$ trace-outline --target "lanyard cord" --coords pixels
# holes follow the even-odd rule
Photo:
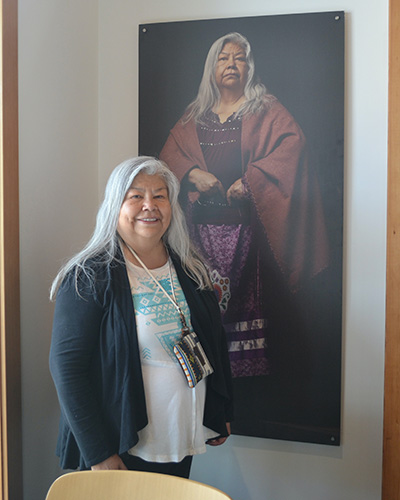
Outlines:
[[[182,334],[185,335],[189,333],[189,329],[187,325],[185,317],[182,310],[177,301],[173,283],[173,280],[171,270],[171,261],[169,255],[168,256],[169,273],[172,293],[172,297],[164,288],[151,272],[133,249],[125,242],[124,243],[125,245],[147,273],[153,281],[162,291],[175,307],[177,309],[182,325]]]

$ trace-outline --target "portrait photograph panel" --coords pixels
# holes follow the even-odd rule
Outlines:
[[[235,416],[232,426],[232,434],[334,445],[340,445],[341,397],[343,208],[344,68],[344,12],[332,12],[157,23],[139,25],[139,154],[160,157],[177,176],[181,184],[180,199],[193,245],[208,266],[225,328],[233,380]]]

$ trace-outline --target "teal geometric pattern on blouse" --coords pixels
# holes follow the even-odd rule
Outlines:
[[[144,277],[142,276],[135,292],[132,296],[136,315],[148,317],[147,325],[151,324],[156,325],[156,329],[160,329],[160,331],[154,334],[164,350],[174,362],[178,362],[173,351],[173,346],[181,339],[181,323],[176,308],[150,277]],[[185,298],[178,281],[174,278],[174,289],[178,302],[182,308],[187,322],[190,321],[190,313]],[[161,284],[168,294],[172,296],[169,273],[165,277],[158,280]],[[144,359],[152,359],[152,353],[150,349],[147,349],[141,353]]]
[[[179,363],[174,353],[173,348],[176,343],[180,340],[180,333],[175,328],[173,331],[162,333],[164,334],[158,334],[156,335],[159,341],[164,349],[168,354],[172,360],[178,364]]]
[[[141,314],[145,316],[154,315],[152,321],[159,325],[169,324],[178,318],[176,309],[165,295],[153,281],[149,278],[143,278],[139,286],[134,295],[134,301],[136,314]],[[164,289],[172,296],[169,275],[167,278],[159,280]],[[174,283],[174,287],[177,293],[178,292],[179,283]],[[179,293],[177,294],[178,302],[180,298]]]

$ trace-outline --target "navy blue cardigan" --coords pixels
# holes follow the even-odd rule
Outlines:
[[[116,453],[122,454],[138,443],[138,431],[144,428],[148,423],[133,303],[125,265],[122,261],[122,254],[109,265],[101,264],[101,258],[93,261],[90,267],[94,277],[94,286],[81,272],[77,293],[73,273],[64,280],[57,294],[50,352],[50,368],[58,394],[61,410],[59,434],[56,452],[64,469],[87,469]],[[191,322],[214,369],[214,373],[207,378],[207,389],[203,424],[223,436],[227,435],[225,423],[233,420],[232,397],[232,385],[225,333],[222,325],[219,308],[214,292],[197,290],[196,284],[183,270],[179,260],[171,256],[191,313]]]

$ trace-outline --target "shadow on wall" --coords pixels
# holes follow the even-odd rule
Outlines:
[[[218,448],[208,448],[207,453],[194,458],[191,475],[191,479],[206,483],[220,489],[231,496],[233,500],[272,500],[278,498],[296,498],[293,493],[296,483],[296,474],[302,474],[305,466],[304,458],[307,456],[321,464],[324,458],[342,460],[342,448],[325,445],[316,445],[308,443],[295,442],[238,436],[232,435],[225,445]],[[297,484],[302,484],[300,478]],[[297,467],[301,462],[302,466]],[[286,458],[290,454],[290,459]]]
[[[256,500],[253,496],[252,492],[247,488],[246,480],[243,476],[243,469],[246,474],[246,468],[239,461],[234,448],[237,438],[236,436],[231,436],[223,446],[216,448],[207,447],[207,453],[194,457],[190,478],[200,482],[204,482],[221,490],[231,496],[233,500]],[[246,438],[246,443],[249,439],[250,438]],[[265,500],[263,496],[261,500]]]

